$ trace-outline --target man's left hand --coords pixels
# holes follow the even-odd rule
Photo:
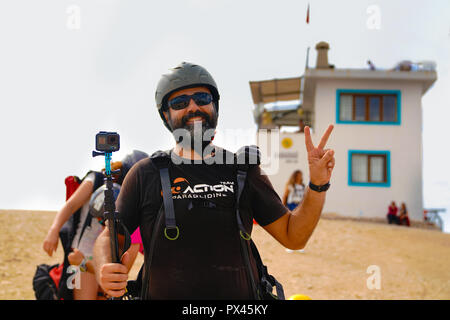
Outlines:
[[[317,147],[315,147],[312,141],[311,136],[310,129],[307,125],[304,129],[306,150],[308,154],[308,159],[310,178],[310,183],[317,185],[323,185],[329,182],[331,177],[332,172],[335,165],[334,150],[324,148],[330,135],[333,129],[333,125],[329,125],[329,126],[323,135]]]

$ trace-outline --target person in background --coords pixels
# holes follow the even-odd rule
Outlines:
[[[88,272],[95,276],[94,272],[95,274],[93,263],[91,257],[86,258],[82,252],[75,247],[72,252],[68,255],[68,259],[70,264],[75,266],[79,266],[82,272]],[[128,251],[130,255],[131,265],[133,265],[138,253],[144,254],[142,241],[139,226],[131,235],[131,243],[130,247]]]
[[[286,185],[286,186],[283,198],[283,203],[289,210],[293,210],[302,202],[305,191],[305,186],[303,183],[303,176],[301,170],[295,170],[291,175]]]
[[[299,122],[299,131],[298,129],[297,133],[304,133],[305,123],[303,119],[300,119]]]
[[[58,211],[43,243],[43,249],[50,257],[57,249],[60,230],[73,214],[81,210],[79,222],[75,227],[76,231],[72,241],[72,252],[67,256],[71,264],[80,266],[80,270],[88,271],[92,261],[94,242],[104,228],[98,219],[92,219],[89,227],[84,229],[84,225],[89,213],[89,203],[92,195],[97,188],[93,186],[102,186],[104,176],[102,172],[93,171],[89,171],[83,179],[80,185],[65,203],[62,208]],[[88,272],[81,272],[80,279],[80,289],[73,289],[73,300],[96,300],[98,295],[99,288],[94,273]],[[120,169],[120,173],[114,175],[114,181],[121,185],[126,175],[133,165],[140,160],[148,157],[148,154],[141,151],[135,150],[130,154],[126,155],[122,161],[113,162],[111,165],[112,170]],[[131,247],[130,256],[136,257],[139,247],[138,245]]]
[[[407,205],[403,202],[401,205],[401,206],[398,219],[399,221],[399,225],[404,225],[409,227],[410,225],[410,223],[406,206]]]
[[[397,215],[398,209],[394,201],[393,200],[388,208],[387,219],[389,224],[395,223],[393,224],[398,224],[398,219]]]

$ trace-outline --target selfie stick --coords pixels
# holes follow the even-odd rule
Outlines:
[[[119,248],[117,236],[118,226],[120,222],[119,219],[119,214],[116,210],[115,205],[115,201],[113,187],[113,179],[112,174],[120,173],[120,169],[111,171],[111,165],[112,153],[106,152],[102,152],[92,151],[93,158],[100,155],[105,155],[105,179],[106,185],[104,205],[104,217],[108,222],[108,227],[110,236],[111,254],[111,258],[113,263],[120,263],[119,254]]]

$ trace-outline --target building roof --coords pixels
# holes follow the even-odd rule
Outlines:
[[[257,81],[250,81],[250,87],[253,100],[254,104],[257,105],[262,103],[264,104],[281,101],[299,100],[300,98],[301,81],[302,77],[294,77],[296,78],[273,79],[269,80]]]
[[[255,122],[259,125],[260,128],[265,127],[269,128],[286,125],[295,126],[299,124],[299,115],[297,110],[301,104],[301,96],[303,77],[295,77],[293,78],[276,79],[257,81],[250,81],[250,86],[253,102],[255,104],[254,115]],[[291,101],[291,105],[281,104],[277,103],[285,101]],[[269,125],[264,124],[268,118],[270,123]]]
[[[432,70],[410,71],[400,71],[392,69],[378,69],[374,70],[366,69],[336,69],[332,68],[326,69],[317,69],[311,68],[305,70],[305,74],[304,76],[307,80],[322,79],[326,78],[329,79],[346,79],[369,80],[391,80],[414,81],[421,82],[423,86],[423,94],[427,91],[436,80],[437,76],[436,71]]]
[[[259,127],[268,127],[288,125],[297,125],[300,119],[310,122],[314,113],[314,104],[315,90],[317,81],[334,79],[347,80],[393,81],[416,82],[422,85],[422,95],[430,88],[437,78],[435,62],[429,61],[424,61],[416,63],[409,61],[402,61],[393,69],[376,69],[372,63],[368,61],[370,68],[358,69],[338,69],[328,63],[327,52],[330,46],[325,42],[319,42],[316,47],[318,54],[316,68],[306,68],[303,76],[290,78],[255,81],[250,81],[250,86],[253,102],[255,106],[254,113],[254,118]],[[280,105],[276,103],[285,101],[292,101],[290,108],[273,108]]]

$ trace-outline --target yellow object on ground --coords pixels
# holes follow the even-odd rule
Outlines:
[[[291,296],[290,295],[289,300],[312,300],[309,296],[301,294],[296,294]]]

